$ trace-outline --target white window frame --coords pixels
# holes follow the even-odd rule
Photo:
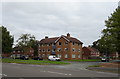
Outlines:
[[[77,50],[74,48],[72,48],[72,51],[75,52]]]
[[[81,55],[78,55],[78,58],[81,58]]]
[[[72,54],[72,58],[76,58],[76,55],[74,54]]]
[[[68,58],[68,54],[65,54],[65,58]]]
[[[60,58],[61,58],[61,54],[57,54],[57,57]]]
[[[66,51],[68,51],[68,48],[63,49]]]
[[[78,49],[78,53],[79,52],[82,50]]]
[[[60,51],[63,49],[59,48],[57,50],[58,52],[62,52]]]

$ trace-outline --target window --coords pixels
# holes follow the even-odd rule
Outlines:
[[[51,44],[48,44],[49,47]]]
[[[74,54],[72,54],[72,58],[75,58],[77,56]]]
[[[49,57],[49,54],[47,54],[47,57]]]
[[[68,45],[68,42],[65,42],[65,45]]]
[[[80,49],[78,49],[78,52],[80,52]]]
[[[55,49],[52,49],[52,52],[55,52]]]
[[[39,52],[41,52],[41,49],[39,49]]]
[[[50,49],[48,49],[48,52],[50,52]]]
[[[39,47],[42,45],[38,44]]]
[[[60,42],[58,42],[58,45],[62,45],[62,43]]]
[[[65,58],[68,58],[68,54],[65,54]]]
[[[65,51],[68,51],[68,48],[65,48]]]
[[[58,48],[58,52],[62,51],[61,50],[61,48]]]
[[[72,51],[75,52],[75,48],[73,48]]]
[[[45,52],[44,48],[43,51],[44,52]]]
[[[55,46],[55,43],[52,43],[52,46]]]
[[[61,58],[61,55],[59,54],[56,56],[59,58]]]
[[[45,54],[43,54],[42,57],[45,57]]]
[[[74,41],[73,44],[74,45],[75,45]]]
[[[80,54],[79,56],[78,54],[78,58],[81,58]]]
[[[80,42],[79,44],[78,42],[78,46],[81,46]]]

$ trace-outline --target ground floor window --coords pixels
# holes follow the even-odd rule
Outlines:
[[[59,58],[61,58],[61,55],[59,54],[56,56]]]
[[[76,58],[76,55],[74,54],[72,54],[72,58]]]
[[[65,54],[65,58],[68,58],[68,54]]]
[[[49,57],[49,54],[47,54],[47,57]]]
[[[79,56],[78,54],[78,58],[81,58],[80,54]]]

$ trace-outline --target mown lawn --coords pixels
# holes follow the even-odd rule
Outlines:
[[[70,61],[83,62],[90,62],[101,61],[100,59],[82,59],[78,60],[64,60],[66,61]]]
[[[13,59],[2,59],[2,62],[5,63],[15,63],[26,64],[30,64],[43,65],[48,65],[53,64],[58,65],[69,64],[71,63],[67,63],[62,61],[55,61],[41,60],[35,60],[29,59],[31,60],[27,60]]]

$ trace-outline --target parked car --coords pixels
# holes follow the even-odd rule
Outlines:
[[[109,62],[109,57],[102,57],[101,60],[103,62]]]
[[[36,57],[31,58],[34,60],[43,60],[43,58],[41,57],[36,56]]]
[[[61,61],[60,58],[57,57],[53,55],[50,55],[48,58],[48,60],[53,61]]]
[[[12,54],[11,57],[13,59],[17,59],[28,60],[30,58],[26,55],[16,54]]]
[[[21,58],[19,59],[25,60],[29,60],[29,57],[24,55],[19,57]]]

